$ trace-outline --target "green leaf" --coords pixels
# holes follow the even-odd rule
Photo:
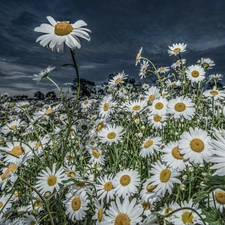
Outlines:
[[[222,223],[219,211],[216,209],[204,209],[202,210],[204,215],[206,216],[205,221],[208,222],[209,225],[223,225],[223,223]]]

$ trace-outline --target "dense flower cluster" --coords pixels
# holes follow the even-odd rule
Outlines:
[[[209,59],[201,59],[195,65],[185,66],[187,60],[181,58],[181,53],[185,52],[187,45],[179,43],[169,47],[168,54],[179,59],[171,66],[156,68],[150,60],[142,56],[143,48],[140,49],[136,58],[136,65],[140,64],[140,78],[156,77],[155,85],[147,82],[140,85],[126,82],[128,75],[122,71],[109,80],[105,95],[96,95],[83,99],[66,99],[66,96],[52,103],[41,101],[10,102],[7,94],[1,95],[0,112],[1,116],[0,133],[1,167],[0,174],[1,195],[0,200],[0,224],[58,224],[137,225],[160,225],[165,223],[173,225],[200,224],[210,224],[211,214],[217,215],[215,220],[224,221],[225,191],[219,183],[225,174],[225,129],[224,89],[220,84],[221,74],[208,74],[214,63]],[[83,26],[84,22],[72,24],[60,22],[56,34],[63,35],[59,32],[69,32],[68,28],[75,29],[78,25]],[[55,36],[55,45],[49,41],[41,42],[56,51],[63,50],[58,42],[60,38]],[[74,34],[87,35],[86,30],[79,28]],[[207,177],[214,180],[214,186],[204,182]],[[56,26],[56,22],[48,16],[50,23]],[[66,44],[76,43],[78,48],[80,43],[72,41]]]

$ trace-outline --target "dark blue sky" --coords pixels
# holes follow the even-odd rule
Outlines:
[[[54,53],[35,42],[41,33],[34,32],[34,28],[43,23],[48,23],[46,16],[51,16],[57,21],[69,21],[73,23],[81,18],[88,24],[87,28],[91,30],[91,41],[81,40],[82,48],[76,51],[76,56],[81,77],[85,78],[100,84],[105,81],[110,73],[123,71],[131,77],[138,81],[139,67],[135,67],[135,57],[140,48],[143,47],[143,55],[159,66],[169,66],[176,61],[176,57],[167,55],[168,46],[177,43],[187,43],[187,50],[183,55],[189,65],[195,64],[197,60],[203,57],[212,59],[216,65],[213,69],[207,72],[208,75],[218,73],[225,75],[225,0],[123,0],[119,1],[105,0],[56,0],[52,1],[46,0],[31,1],[19,0],[1,0],[0,21],[1,30],[0,35],[0,93],[7,92],[11,95],[20,95],[24,94],[32,96],[34,92],[40,90],[45,93],[51,90],[55,90],[53,85],[48,80],[43,80],[37,85],[33,80],[33,74],[39,72],[50,65],[57,67],[50,75],[52,79],[62,87],[63,83],[72,82],[75,76],[74,71],[67,67],[62,69],[61,64],[72,62],[68,49],[62,54]]]

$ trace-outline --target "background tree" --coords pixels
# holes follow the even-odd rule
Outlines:
[[[48,98],[53,100],[56,99],[56,95],[54,91],[52,91],[48,92],[45,96],[45,98]]]
[[[45,95],[40,91],[38,91],[34,93],[34,97],[35,97],[39,100],[43,100],[45,97]]]

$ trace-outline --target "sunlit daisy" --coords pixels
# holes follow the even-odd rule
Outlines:
[[[149,137],[144,140],[142,145],[141,146],[141,150],[139,154],[141,157],[145,158],[149,156],[153,155],[154,151],[160,150],[159,149],[162,143],[162,138],[160,137]]]
[[[37,74],[33,74],[34,78],[32,79],[37,82],[37,85],[42,79],[47,77],[51,71],[55,69],[55,67],[48,66],[47,68],[43,70],[39,73]]]
[[[162,155],[162,161],[166,163],[167,166],[171,168],[175,170],[175,169],[181,171],[185,169],[186,168],[186,164],[183,159],[184,155],[181,154],[178,147],[178,141],[170,141],[161,151],[165,153],[166,154]]]
[[[168,113],[170,113],[171,114],[173,118],[178,119],[182,119],[184,118],[188,120],[191,120],[194,115],[195,115],[195,111],[194,104],[190,98],[181,96],[183,97],[177,97],[174,99],[172,99],[168,102],[167,107]]]
[[[154,128],[162,129],[165,125],[166,127],[167,122],[166,121],[168,117],[167,115],[163,115],[153,114],[148,116],[148,121],[150,125]]]
[[[185,52],[186,50],[187,44],[181,43],[177,44],[173,44],[172,46],[168,46],[169,48],[168,53],[170,56],[173,55],[177,55],[181,53],[181,52]]]
[[[153,104],[149,106],[150,112],[152,114],[157,114],[161,116],[161,115],[165,115],[167,112],[167,107],[168,101],[164,98],[160,97],[159,99],[155,99],[152,103]]]
[[[211,144],[213,148],[212,153],[213,154],[211,158],[210,156],[210,162],[214,163],[214,165],[209,169],[216,170],[213,174],[214,177],[215,175],[224,176],[225,174],[225,163],[224,165],[225,159],[225,130],[222,130],[222,134],[216,132],[213,134],[215,138],[216,139],[212,139],[212,143]]]
[[[203,68],[201,66],[197,65],[191,65],[193,66],[189,66],[186,71],[186,75],[189,81],[190,80],[193,84],[193,82],[197,82],[197,84],[200,80],[201,81],[205,79],[205,72]]]
[[[119,73],[112,78],[108,83],[110,87],[113,87],[118,85],[125,82],[123,81],[128,78],[127,77],[128,75],[124,73],[124,71],[120,72],[122,73]]]
[[[63,168],[59,168],[56,172],[56,165],[54,162],[52,169],[51,171],[50,168],[46,167],[46,169],[41,171],[38,175],[37,177],[37,181],[35,186],[41,194],[45,194],[43,193],[48,192],[52,193],[59,190],[60,186],[65,179],[66,181],[65,172]]]
[[[88,32],[90,32],[90,30],[82,27],[87,25],[83,20],[79,20],[73,24],[71,24],[67,21],[60,22],[56,22],[51,16],[48,16],[47,18],[50,24],[46,24],[46,23],[40,25],[40,27],[35,27],[34,31],[43,33],[47,33],[43,35],[42,35],[38,38],[37,38],[36,42],[39,42],[41,46],[45,47],[49,47],[53,52],[63,53],[64,51],[64,43],[71,49],[80,48],[81,46],[79,38],[83,38],[89,41],[90,39]]]
[[[140,204],[137,204],[137,202],[136,198],[133,198],[131,202],[130,201],[128,198],[129,197],[125,197],[123,201],[120,200],[118,196],[115,201],[112,202],[108,210],[106,210],[106,215],[104,218],[104,222],[103,220],[102,225],[117,225],[121,224],[126,225],[136,225],[140,223],[142,219],[141,215],[143,211],[143,210]]]
[[[104,154],[102,150],[98,148],[89,148],[88,153],[89,151],[90,157],[90,158],[89,162],[91,163],[95,163],[100,164],[98,165],[104,164],[105,159],[104,158]]]
[[[77,191],[77,192],[73,194],[71,193],[66,194],[66,200],[63,202],[66,208],[66,212],[65,212],[71,220],[75,221],[76,220],[82,220],[86,215],[86,213],[89,208],[88,209],[88,204],[90,201],[85,191]]]
[[[126,196],[130,196],[136,193],[137,193],[138,189],[137,189],[140,184],[140,177],[139,173],[135,170],[130,169],[126,169],[122,171],[120,171],[116,174],[114,179],[115,189],[116,195],[119,196],[125,197]]]
[[[225,97],[225,92],[221,90],[218,90],[215,86],[213,89],[207,90],[203,92],[203,96],[204,96],[210,99],[211,98],[215,99],[213,100],[224,99]]]
[[[140,64],[140,70],[139,75],[140,79],[146,78],[146,74],[149,66],[149,62],[145,60],[142,61],[144,62]]]
[[[205,160],[207,163],[211,154],[212,148],[210,145],[211,139],[207,132],[206,131],[199,128],[194,128],[190,127],[189,131],[182,134],[178,146],[179,149],[181,154],[185,154],[184,155],[183,159],[196,164],[200,163],[203,164]]]
[[[98,134],[99,138],[100,138],[100,142],[105,143],[109,144],[107,145],[112,145],[114,143],[116,144],[120,142],[122,137],[123,132],[123,128],[120,126],[116,126],[115,124],[113,125],[107,125],[107,127],[103,128],[102,129]]]
[[[125,103],[126,108],[128,112],[134,113],[138,113],[144,110],[146,105],[146,101],[137,100],[133,100],[135,101],[132,101]]]
[[[199,217],[197,213],[196,214],[193,210],[187,209],[182,209],[184,210],[180,210],[173,214],[174,215],[171,220],[172,224],[177,225],[178,225],[197,224],[202,225],[204,224],[200,217]],[[183,201],[185,202],[181,202],[181,208],[186,207],[191,208],[198,212],[204,220],[207,217],[204,215],[202,215],[202,211],[203,210],[199,209],[199,204],[194,204],[192,199],[191,198],[189,202]]]
[[[136,61],[135,66],[139,65],[137,64],[140,63],[141,56],[143,48],[142,46],[136,56]]]
[[[145,92],[145,97],[148,102],[152,102],[156,99],[157,99],[161,96],[160,93],[159,89],[157,87],[153,86],[152,86]]]
[[[171,195],[173,190],[174,184],[180,184],[181,182],[177,177],[181,174],[175,170],[173,170],[170,168],[157,161],[157,162],[153,164],[151,170],[150,169],[151,176],[149,179],[149,183],[150,181],[152,186],[157,186],[154,190],[155,193],[161,197],[163,197],[167,191],[168,191]]]
[[[208,203],[209,200],[209,203],[210,207],[218,209],[221,213],[223,213],[225,209],[225,191],[219,188],[216,188],[214,191],[209,194],[209,199],[207,198],[205,202]]]
[[[105,96],[102,100],[99,106],[99,113],[102,118],[106,118],[109,117],[110,113],[114,112],[113,111],[113,105],[114,105],[112,100],[112,96]]]
[[[114,198],[115,191],[115,187],[113,179],[113,175],[109,174],[110,175],[104,175],[104,177],[99,177],[97,180],[98,184],[96,184],[96,188],[98,197],[98,199],[103,200],[105,199],[107,203],[112,199]]]

